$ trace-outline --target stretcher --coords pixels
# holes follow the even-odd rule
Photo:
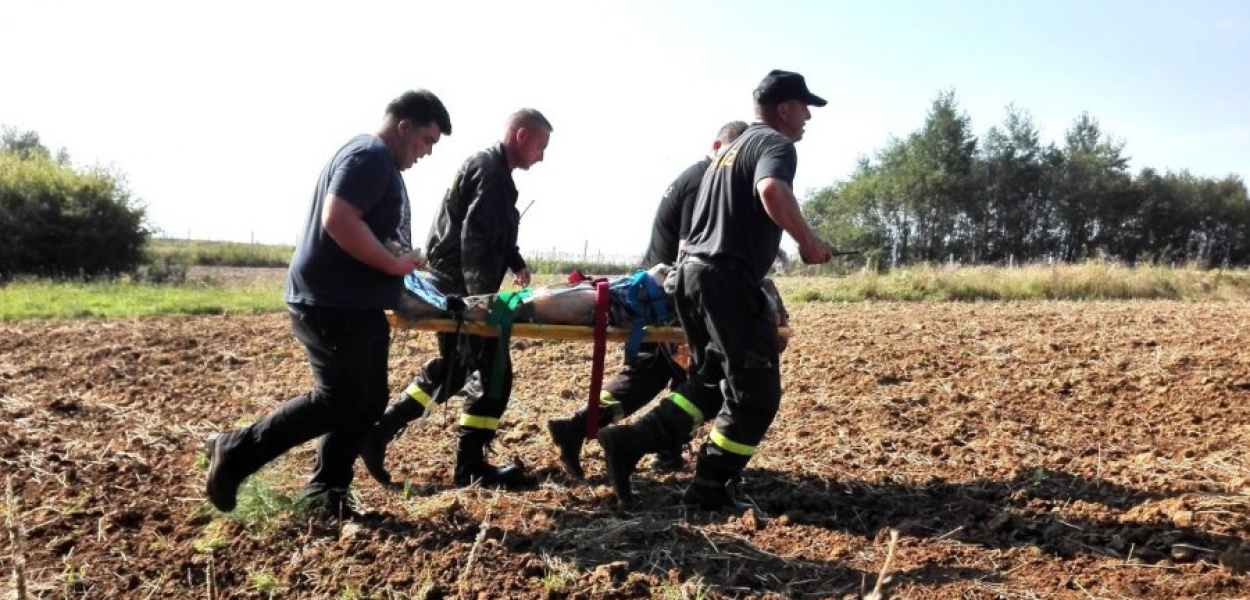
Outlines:
[[[441,333],[454,333],[458,331],[464,334],[485,337],[498,337],[499,329],[481,321],[465,322],[459,326],[456,320],[446,318],[414,320],[408,319],[396,314],[390,314],[392,328]],[[593,326],[536,323],[514,323],[512,327],[512,336],[518,338],[561,341],[574,341],[593,342]],[[685,342],[684,332],[679,326],[645,326],[643,332],[643,342],[680,344]],[[627,342],[632,333],[630,328],[608,326],[606,330],[606,341],[621,343]],[[781,337],[790,337],[790,327],[779,327],[778,332]]]
[[[685,336],[681,327],[657,322],[674,323],[670,301],[660,290],[667,271],[661,273],[654,268],[614,282],[602,280],[570,282],[568,286],[549,286],[544,295],[534,296],[529,291],[463,298],[455,318],[440,316],[449,310],[448,297],[441,294],[419,273],[411,275],[406,281],[408,303],[403,310],[392,312],[389,316],[392,328],[476,336],[589,342],[593,343],[591,380],[588,395],[587,439],[597,437],[599,405],[607,341],[625,343],[627,365],[641,343],[684,344]],[[532,318],[566,321],[562,323],[522,321],[514,322],[512,317],[522,311]],[[778,335],[790,337],[789,327],[778,327]],[[612,321],[632,323],[630,327],[610,326]],[[773,303],[781,311],[778,294]],[[506,344],[501,342],[500,351],[507,352]]]

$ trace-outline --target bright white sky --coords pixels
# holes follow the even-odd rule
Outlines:
[[[1082,110],[1097,118],[1105,131],[1125,141],[1134,173],[1146,166],[1207,176],[1250,175],[1250,3],[1235,0],[738,1],[734,0],[431,2],[310,2],[244,1],[184,2],[8,0],[0,13],[0,124],[38,132],[47,147],[67,149],[76,165],[103,165],[123,173],[161,235],[293,244],[321,166],[352,134],[375,131],[386,103],[407,88],[426,87],[440,96],[451,112],[454,133],[405,175],[414,208],[414,237],[423,239],[443,191],[463,159],[498,139],[506,116],[523,105],[541,109],[556,127],[545,162],[517,176],[521,208],[534,201],[521,226],[522,253],[561,251],[641,255],[656,205],[671,179],[708,149],[719,126],[732,119],[750,120],[751,90],[770,68],[803,72],[812,90],[831,101],[817,110],[800,145],[796,190],[801,194],[848,177],[857,160],[918,129],[938,91],[951,87],[978,135],[1002,121],[1009,102],[1031,112],[1046,141],[1057,141]]]

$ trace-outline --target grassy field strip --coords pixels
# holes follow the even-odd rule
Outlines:
[[[1089,263],[1080,265],[1001,267],[915,267],[882,274],[863,270],[839,277],[781,276],[776,281],[787,302],[932,301],[1097,300],[1157,299],[1191,301],[1250,300],[1250,270],[1201,270],[1146,266],[1125,268],[1113,264]],[[256,276],[238,275],[252,269],[235,269],[228,278],[220,275],[173,284],[135,283],[127,280],[84,283],[80,282],[16,281],[0,287],[0,320],[12,321],[35,318],[126,317],[179,314],[245,314],[283,311],[282,293],[285,269],[254,269]],[[565,281],[564,274],[536,274],[533,284],[539,286]]]
[[[264,284],[240,286],[160,285],[116,283],[57,283],[36,281],[13,283],[0,287],[0,320],[11,321],[40,318],[106,317],[111,318],[182,314],[241,314],[284,311],[281,285]]]

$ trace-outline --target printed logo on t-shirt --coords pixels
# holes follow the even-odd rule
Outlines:
[[[716,158],[715,166],[717,169],[731,167],[738,152],[738,149],[732,149]]]

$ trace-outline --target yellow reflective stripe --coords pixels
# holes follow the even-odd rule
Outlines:
[[[714,428],[710,431],[710,438],[715,445],[728,452],[744,456],[751,456],[757,451],[757,447],[739,443],[731,440]]]
[[[600,421],[604,424],[618,422],[624,418],[624,411],[623,407],[617,399],[608,390],[602,390],[600,394],[600,407],[607,413],[606,421]]]
[[[414,382],[407,387],[404,391],[404,394],[416,401],[424,407],[428,407],[432,399],[431,397]]]
[[[460,419],[459,426],[468,427],[479,429],[484,429],[493,431],[498,429],[500,423],[500,419],[491,417],[477,416],[466,414],[462,414]]]
[[[673,391],[667,398],[685,412],[694,420],[694,428],[698,428],[704,421],[704,416],[701,410],[692,402],[681,394]]]

